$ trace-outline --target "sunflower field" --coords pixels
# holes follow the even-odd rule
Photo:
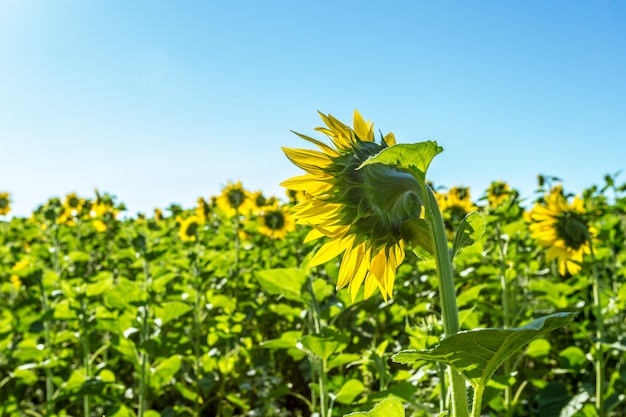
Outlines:
[[[175,205],[146,214],[125,217],[125,205],[110,193],[48,199],[27,218],[10,217],[12,195],[0,191],[0,416],[106,416],[110,417],[239,416],[408,416],[564,416],[579,417],[626,416],[626,187],[611,173],[599,184],[574,195],[555,177],[538,176],[537,194],[523,199],[513,185],[496,180],[484,191],[424,182],[431,157],[442,150],[433,142],[402,146],[389,134],[375,141],[373,125],[356,114],[352,128],[329,116],[321,115],[326,126],[318,129],[331,143],[298,134],[320,151],[284,147],[285,155],[306,173],[285,181],[286,195],[278,197],[248,190],[240,183],[229,182],[220,195],[199,198],[195,208]]]

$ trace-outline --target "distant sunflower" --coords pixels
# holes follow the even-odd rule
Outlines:
[[[557,260],[560,274],[565,276],[568,272],[573,275],[580,271],[584,255],[592,252],[588,241],[595,233],[595,229],[589,226],[585,218],[585,209],[582,200],[576,196],[570,205],[560,186],[554,186],[541,203],[537,202],[530,211],[525,213],[525,217],[530,223],[531,236],[547,249],[546,256],[547,261]]]
[[[512,192],[508,184],[504,182],[499,181],[492,182],[487,190],[487,199],[490,208],[495,208],[501,205],[511,196]]]
[[[195,208],[195,214],[198,218],[199,222],[202,224],[206,223],[207,218],[209,215],[211,210],[211,206],[201,197],[199,197],[197,201],[197,204]]]
[[[239,214],[244,214],[251,209],[252,205],[251,197],[249,192],[243,188],[241,182],[234,183],[230,183],[223,189],[221,194],[217,199],[217,205],[228,217],[233,217]]]
[[[199,224],[200,226],[200,221],[199,217],[194,215],[182,220],[179,231],[179,236],[182,241],[196,241],[198,232]]]
[[[261,224],[260,224],[258,232],[266,236],[275,239],[284,239],[288,233],[295,230],[295,222],[290,214],[289,209],[284,206],[280,206],[277,202],[270,206],[267,206],[263,209],[259,218]]]
[[[445,220],[447,220],[454,224],[460,222],[468,214],[478,209],[471,200],[470,191],[468,187],[453,187],[446,193],[437,193],[436,197]]]
[[[320,115],[326,126],[314,129],[330,138],[333,147],[296,132],[299,137],[318,146],[322,152],[302,149],[283,148],[286,156],[295,164],[307,173],[284,181],[281,185],[288,189],[306,192],[307,198],[293,207],[295,219],[299,223],[314,227],[305,239],[305,243],[321,237],[329,237],[310,262],[310,266],[322,265],[343,253],[337,285],[338,290],[348,285],[353,300],[364,285],[364,299],[369,298],[378,288],[385,299],[391,296],[397,268],[405,258],[405,237],[402,226],[406,222],[419,218],[421,211],[419,199],[419,183],[410,173],[384,164],[371,164],[358,169],[368,158],[395,144],[395,138],[392,132],[381,138],[380,144],[375,142],[373,124],[366,120],[355,110],[352,129],[330,115]]]
[[[0,193],[0,215],[6,215],[11,211],[10,202],[11,204],[10,196],[8,192],[2,192],[4,193]]]
[[[287,189],[286,192],[287,197],[289,198],[289,202],[293,204],[296,204],[305,200],[306,198],[306,193],[302,190],[295,190]]]

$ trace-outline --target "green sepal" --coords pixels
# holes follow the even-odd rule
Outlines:
[[[576,313],[564,312],[545,316],[535,320],[520,328],[500,329],[491,328],[460,332],[444,339],[435,347],[429,350],[418,351],[412,350],[402,351],[392,356],[392,360],[397,363],[411,364],[421,360],[431,360],[446,364],[454,368],[460,373],[475,387],[485,387],[490,378],[505,361],[528,343],[554,330],[565,326],[571,323]]]
[[[418,248],[422,249],[418,256],[429,259],[434,255],[434,250],[427,221],[421,218],[419,219],[415,219],[402,223],[400,230],[400,234],[405,241],[411,244],[413,248]]]

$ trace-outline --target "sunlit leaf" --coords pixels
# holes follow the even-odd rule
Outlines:
[[[467,246],[473,245],[475,243],[483,236],[486,226],[485,220],[481,214],[477,212],[471,212],[465,216],[458,228],[458,229],[455,235],[452,250],[452,257],[454,257],[458,251]]]
[[[302,288],[305,284],[307,280],[307,276],[305,270],[294,268],[280,268],[276,269],[269,269],[255,272],[256,277],[263,288],[271,294],[281,295],[288,299],[295,301],[301,301]]]
[[[531,341],[559,328],[566,326],[573,320],[575,313],[557,313],[552,315],[539,318],[520,328],[502,329],[483,329],[461,332],[444,339],[433,349],[422,351],[403,351],[391,357],[395,362],[409,364],[413,363],[419,360],[432,360],[447,364],[453,367],[463,374],[474,387],[486,386],[488,379],[493,375],[503,362]]]
[[[354,400],[357,397],[363,392],[365,388],[364,384],[360,381],[356,379],[351,379],[346,381],[336,394],[335,402],[343,404],[351,404]]]
[[[343,416],[346,417],[401,417],[405,416],[405,412],[403,404],[397,399],[393,398],[389,398],[382,401],[374,406],[370,411],[362,412],[351,413]]]
[[[370,158],[363,163],[361,167],[376,163],[380,163],[407,170],[413,174],[421,183],[425,183],[427,170],[432,160],[435,156],[444,150],[435,141],[426,141],[412,144],[398,144],[384,149],[376,155]]]

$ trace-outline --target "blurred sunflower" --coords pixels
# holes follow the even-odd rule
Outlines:
[[[243,214],[244,213],[252,208],[252,203],[250,193],[244,189],[240,181],[236,183],[229,182],[225,188],[223,189],[221,194],[217,199],[217,206],[229,217],[233,217],[239,214]]]
[[[198,197],[197,204],[195,210],[195,214],[198,218],[199,222],[202,224],[206,223],[207,218],[210,213],[211,209],[211,208],[207,202],[202,197]]]
[[[287,207],[279,205],[277,201],[273,205],[264,207],[259,219],[261,223],[258,230],[261,234],[274,239],[284,239],[288,233],[295,230],[295,223]]]
[[[306,198],[306,193],[302,190],[297,190],[287,189],[286,192],[287,197],[289,198],[289,202],[293,204],[296,204],[305,200]]]
[[[96,230],[101,233],[104,232],[113,225],[120,210],[116,208],[112,197],[107,194],[101,195],[96,188],[96,199],[90,207],[90,215],[93,219],[92,223]]]
[[[487,190],[487,199],[490,208],[496,208],[502,204],[511,196],[512,192],[508,184],[504,182],[500,181],[495,181],[490,184]]]
[[[395,138],[392,132],[381,138],[381,143],[374,142],[374,128],[372,123],[366,120],[355,110],[352,129],[330,115],[320,115],[326,126],[314,129],[330,138],[333,147],[297,132],[299,137],[318,146],[322,151],[287,148],[282,148],[286,155],[293,163],[304,170],[306,174],[284,181],[281,185],[288,189],[307,192],[307,198],[293,207],[294,216],[298,223],[309,225],[313,227],[305,239],[305,243],[324,236],[329,238],[311,260],[309,266],[321,265],[343,253],[337,285],[338,290],[348,285],[353,300],[364,285],[364,299],[369,298],[378,288],[385,300],[391,296],[397,268],[405,258],[405,236],[403,225],[420,216],[421,211],[419,183],[410,173],[384,164],[373,164],[361,167],[362,163],[385,148],[395,144]]]
[[[468,214],[478,209],[471,200],[469,187],[453,187],[446,193],[436,193],[436,197],[443,215],[444,219],[452,224],[456,224],[462,220]]]
[[[10,202],[11,204],[10,196],[8,192],[2,192],[4,193],[0,193],[0,215],[6,215],[11,211]]]
[[[589,241],[596,232],[594,228],[589,226],[585,218],[585,209],[582,200],[576,196],[570,204],[562,191],[562,187],[557,185],[550,190],[542,201],[536,203],[530,211],[524,213],[524,217],[530,224],[531,236],[547,249],[546,256],[547,261],[557,260],[560,274],[565,276],[567,272],[574,275],[582,269],[581,265],[584,255],[591,253]]]
[[[181,221],[179,232],[179,236],[182,241],[196,241],[198,232],[198,229],[200,224],[200,220],[198,216],[193,215]]]
[[[161,222],[164,218],[162,210],[159,208],[155,208],[154,211],[154,220],[157,224]]]

